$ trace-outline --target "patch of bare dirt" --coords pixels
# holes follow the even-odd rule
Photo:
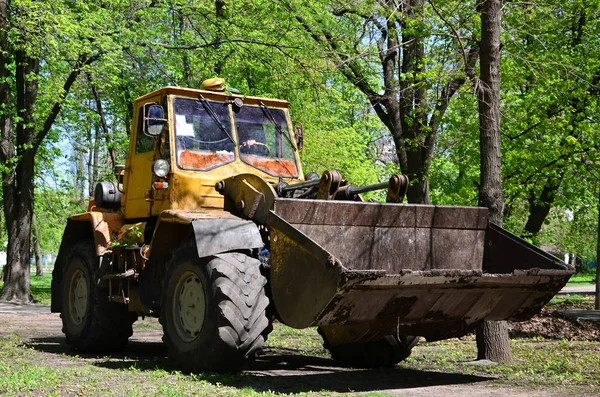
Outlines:
[[[510,333],[510,337],[542,337],[548,339],[558,339],[600,341],[600,313],[596,320],[584,319],[580,317],[567,315],[569,311],[578,310],[593,310],[593,305],[588,302],[582,302],[574,303],[570,302],[551,306],[553,309],[542,309],[541,313],[533,317],[531,320],[523,322],[513,322],[509,323]]]

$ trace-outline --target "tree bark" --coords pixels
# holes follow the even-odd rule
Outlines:
[[[20,119],[16,126],[16,155],[21,157],[14,171],[14,177],[11,182],[3,185],[4,200],[10,202],[11,211],[5,214],[9,236],[7,256],[6,282],[0,300],[22,302],[29,302],[33,300],[30,294],[30,262],[31,222],[33,213],[34,195],[34,183],[35,173],[34,169],[35,153],[33,148],[36,131],[34,117],[38,87],[39,60],[28,56],[24,51],[16,50],[15,55],[16,70],[15,74],[16,106]]]
[[[41,249],[39,241],[39,229],[36,216],[34,211],[32,219],[32,225],[34,252],[36,267],[36,276],[43,276],[44,272],[43,265]]]
[[[92,167],[91,171],[89,175],[90,185],[90,198],[94,197],[95,186],[98,182],[99,176],[99,170],[101,166],[99,158],[101,145],[100,141],[101,133],[98,126],[96,126],[95,131],[94,137],[93,156],[91,156],[92,163]]]
[[[7,232],[10,233],[8,222],[6,215],[13,210],[13,203],[11,196],[7,196],[8,186],[12,184],[14,180],[14,166],[8,164],[8,160],[14,157],[12,113],[12,104],[9,66],[11,62],[8,45],[8,17],[7,0],[0,0],[0,173],[2,177],[3,205],[3,210],[5,217]],[[6,281],[6,274],[8,270],[8,261],[2,270],[2,281]]]
[[[598,195],[598,214],[597,237],[598,237],[597,244],[596,270],[595,291],[595,310],[600,310],[600,184],[599,182]]]
[[[502,4],[501,0],[480,0],[476,6],[480,14],[482,29],[480,47],[480,78],[476,88],[478,100],[480,127],[480,176],[479,205],[489,208],[489,221],[498,225],[502,226],[504,200],[501,185],[500,117],[500,48],[501,8]],[[506,322],[485,322],[477,328],[477,337],[478,359],[485,359],[502,363],[511,363],[512,359],[508,335],[508,328]]]
[[[114,170],[116,165],[116,155],[112,138],[106,119],[101,100],[97,90],[93,82],[91,74],[87,73],[87,78],[90,85],[91,90],[94,97],[97,112],[100,117],[100,122],[107,147],[107,149],[111,163],[112,170]]]
[[[219,43],[221,38],[221,23],[224,23],[225,16],[224,12],[225,2],[224,0],[215,0],[215,13],[216,19],[215,19],[217,31],[215,38],[216,43],[215,48],[216,52],[218,53],[221,46]],[[220,76],[223,68],[224,60],[221,56],[217,56],[217,60],[214,69],[215,76]]]
[[[98,132],[96,128],[96,134],[93,140],[92,133],[93,128],[89,124],[87,131],[87,138],[88,142],[95,142],[88,152],[87,163],[87,169],[88,191],[88,197],[93,198],[95,180],[94,175],[94,171],[96,164],[94,161],[94,157],[96,152],[96,145],[97,141],[96,139]]]
[[[87,147],[85,149],[84,145],[76,144],[76,148],[75,148],[77,156],[76,159],[76,167],[75,186],[79,195],[80,207],[82,209],[86,208],[86,190],[85,185],[86,177],[85,179],[86,170],[85,159]]]
[[[562,172],[560,178],[548,178],[538,199],[535,194],[534,190],[532,189],[528,198],[529,204],[529,215],[525,227],[524,237],[533,236],[538,234],[546,218],[549,213],[555,198],[556,193],[561,185],[562,179]]]

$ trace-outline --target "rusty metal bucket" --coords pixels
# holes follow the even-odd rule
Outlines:
[[[273,300],[282,321],[293,328],[320,326],[331,335],[339,335],[339,343],[379,339],[390,334],[418,335],[434,340],[464,335],[482,320],[526,320],[539,311],[567,282],[573,271],[558,259],[498,227],[488,224],[487,209],[483,208],[288,199],[276,198],[266,220],[270,232],[271,264],[271,284]]]

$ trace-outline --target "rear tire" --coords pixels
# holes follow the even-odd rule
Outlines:
[[[109,352],[123,349],[132,333],[132,324],[137,318],[136,314],[128,311],[127,305],[108,302],[108,283],[102,279],[103,272],[99,264],[99,258],[96,254],[93,240],[87,240],[76,243],[67,258],[63,273],[62,288],[62,302],[61,315],[63,327],[62,331],[66,335],[67,343],[75,350],[81,352]]]
[[[389,335],[382,339],[374,341],[362,342],[357,342],[339,345],[334,345],[330,344],[324,332],[319,328],[318,330],[324,341],[324,348],[329,351],[333,359],[348,366],[360,368],[375,368],[392,367],[409,357],[412,351],[412,348],[418,344],[420,337],[416,336],[405,336],[401,335],[400,338],[393,335]]]
[[[208,258],[198,258],[195,244],[187,244],[177,250],[169,263],[161,300],[161,314],[160,318],[164,333],[163,340],[167,346],[170,357],[175,360],[184,371],[195,372],[204,370],[221,371],[236,371],[262,346],[271,327],[265,312],[269,302],[265,294],[266,279],[260,274],[260,264],[258,260],[241,253],[226,253]]]

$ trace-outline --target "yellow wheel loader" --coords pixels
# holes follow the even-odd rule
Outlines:
[[[135,100],[128,158],[124,166],[115,167],[117,181],[98,183],[88,212],[69,217],[52,277],[52,312],[60,312],[68,345],[79,352],[108,351],[125,347],[137,317],[154,316],[160,318],[169,355],[185,371],[240,369],[263,345],[275,319],[295,329],[316,326],[333,358],[351,366],[377,367],[392,366],[408,356],[420,337],[433,341],[465,335],[485,320],[526,320],[539,311],[567,281],[574,271],[562,262],[489,222],[487,208],[402,204],[409,180],[397,174],[384,183],[360,187],[350,186],[336,170],[304,176],[299,155],[302,144],[302,128],[293,129],[286,101],[237,95],[223,90],[223,80],[210,80],[200,90],[175,87],[165,87]],[[363,201],[361,193],[377,189],[386,189],[386,203]]]

